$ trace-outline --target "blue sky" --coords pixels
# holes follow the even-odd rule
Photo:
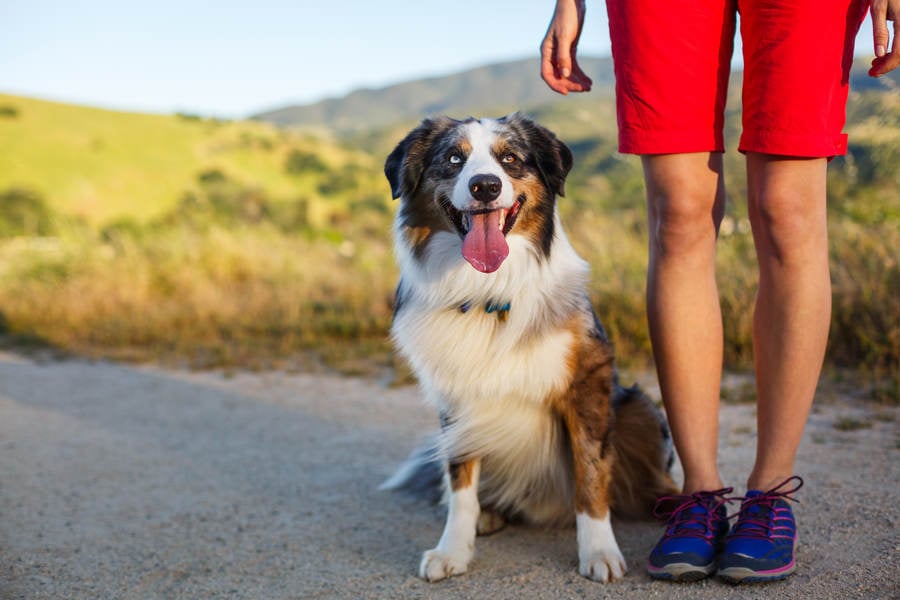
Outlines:
[[[156,112],[185,111],[227,117],[242,117],[265,109],[337,96],[361,87],[377,87],[425,76],[440,75],[491,62],[535,56],[552,12],[554,0],[379,0],[220,1],[212,2],[157,0],[150,2],[0,0],[0,91],[125,110]],[[609,47],[605,3],[596,0],[588,3],[588,16],[579,51],[586,55],[609,55]],[[871,53],[871,27],[865,24],[857,48]]]

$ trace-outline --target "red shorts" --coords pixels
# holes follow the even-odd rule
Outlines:
[[[724,151],[723,123],[736,19],[739,10],[744,59],[743,127],[739,151],[803,157],[829,157],[846,153],[847,137],[843,130],[854,37],[866,13],[868,0],[606,0],[615,69],[620,152],[642,154]]]

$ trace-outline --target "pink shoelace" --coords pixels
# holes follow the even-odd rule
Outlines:
[[[741,511],[728,518],[738,517],[738,521],[731,534],[732,538],[736,537],[756,539],[770,539],[779,538],[794,539],[794,527],[788,517],[789,509],[777,506],[776,502],[780,500],[798,502],[793,496],[803,485],[803,481],[801,477],[795,475],[788,478],[769,490],[755,495],[749,495],[743,498],[730,498],[729,501],[741,500]]]
[[[665,535],[670,536],[676,535],[711,539],[715,534],[715,527],[712,521],[719,507],[734,500],[726,496],[734,491],[732,487],[728,487],[717,490],[696,492],[691,494],[663,496],[659,498],[653,510],[653,517],[668,523]],[[692,507],[703,507],[703,511],[692,511]],[[673,504],[677,505],[673,508],[668,508]]]

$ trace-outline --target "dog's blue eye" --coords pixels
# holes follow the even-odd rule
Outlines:
[[[451,164],[461,164],[462,162],[462,158],[460,155],[456,154],[451,154],[448,159]]]

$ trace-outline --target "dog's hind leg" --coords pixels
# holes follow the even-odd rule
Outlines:
[[[503,515],[493,510],[482,508],[477,524],[477,536],[487,536],[497,532],[504,528],[507,522]]]
[[[420,577],[431,582],[466,572],[474,553],[474,544],[480,513],[480,507],[477,494],[481,463],[479,459],[469,459],[461,462],[451,461],[448,470],[450,492],[447,517],[443,533],[436,547],[424,553],[419,570]]]

